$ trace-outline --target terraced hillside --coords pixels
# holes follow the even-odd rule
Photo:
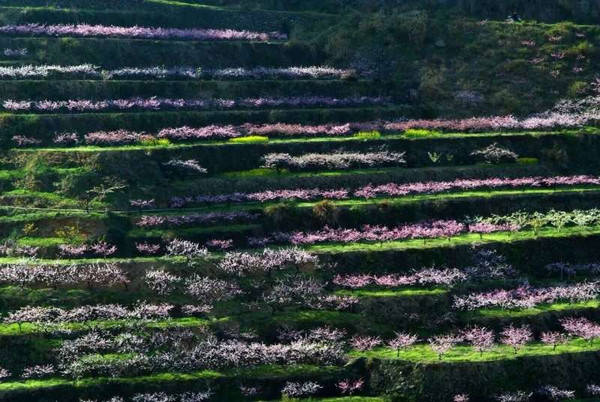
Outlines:
[[[350,1],[0,0],[0,401],[258,401],[297,400],[354,402],[409,401],[600,401],[600,208],[600,82],[596,76],[600,30],[589,22],[598,11],[594,3],[549,2],[544,9],[524,0],[512,2],[526,22],[505,22],[506,6],[485,2]]]

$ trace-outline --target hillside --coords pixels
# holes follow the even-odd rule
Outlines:
[[[348,402],[418,401],[449,402],[600,400],[600,242],[600,154],[599,2],[567,0],[380,0],[0,0],[0,401],[80,402],[311,401]]]

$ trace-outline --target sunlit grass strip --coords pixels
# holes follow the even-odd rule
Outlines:
[[[600,226],[580,227],[565,228],[561,230],[550,228],[541,229],[537,235],[532,231],[508,232],[501,232],[482,235],[476,234],[464,234],[448,238],[422,239],[415,239],[375,243],[322,244],[307,246],[303,249],[319,254],[337,254],[386,251],[421,250],[437,248],[448,248],[467,245],[477,245],[501,243],[514,243],[522,241],[545,239],[566,239],[572,237],[600,236]],[[103,262],[126,263],[185,263],[184,259],[180,257],[168,257],[158,256],[156,257],[112,258],[103,258]],[[98,262],[99,258],[88,258],[86,259],[38,259],[38,263],[73,264],[78,264]],[[23,261],[23,257],[0,257],[0,264],[18,263]],[[209,255],[214,258],[218,258],[223,253],[215,252]],[[285,247],[271,247],[276,249]]]
[[[406,298],[422,296],[436,296],[448,294],[448,290],[441,288],[434,288],[428,289],[425,288],[421,289],[367,289],[345,290],[334,291],[335,295],[344,296],[353,296],[361,298]]]
[[[36,208],[29,210],[27,208],[21,209],[16,209],[9,206],[5,207],[0,205],[0,211],[10,211],[14,213],[12,215],[0,216],[0,224],[18,223],[37,222],[35,221],[68,218],[75,218],[89,220],[98,220],[107,218],[108,214],[98,211],[93,211],[85,212],[84,210],[70,211],[67,209],[58,209],[54,210],[50,208],[47,210],[44,208]]]
[[[383,359],[400,360],[418,363],[449,363],[472,362],[483,362],[505,360],[509,360],[537,356],[554,356],[569,353],[595,352],[600,350],[600,342],[592,343],[579,339],[574,339],[563,345],[559,345],[555,350],[552,345],[548,345],[541,343],[531,343],[520,349],[516,355],[512,347],[505,345],[497,345],[491,350],[480,353],[469,346],[456,346],[446,353],[441,360],[428,344],[420,344],[400,351],[399,356],[397,350],[385,347],[377,348],[373,350],[364,352],[354,351],[350,353],[350,357],[363,357]]]
[[[331,204],[340,207],[360,207],[377,205],[383,203],[390,206],[399,206],[424,202],[483,198],[490,199],[496,197],[509,197],[516,196],[521,197],[549,195],[563,195],[593,193],[600,190],[600,186],[571,186],[555,188],[530,188],[481,191],[453,191],[435,194],[412,195],[397,197],[385,197],[366,199],[330,200]],[[0,217],[0,223],[10,223],[25,222],[58,217],[89,217],[102,218],[106,217],[106,209],[92,209],[88,210],[73,208],[33,208],[6,206],[0,206],[0,210],[14,211],[16,214]],[[181,208],[174,209],[170,208],[139,211],[112,210],[109,212],[133,216],[145,215],[150,214],[163,216],[174,215],[183,215],[187,213],[206,212],[216,212],[257,210],[279,203],[274,201],[262,203],[255,202],[241,203],[240,205],[218,204],[203,207]],[[321,201],[312,201],[308,202],[290,202],[294,207],[309,209],[313,207]],[[50,201],[54,200],[51,194],[46,197],[46,193],[27,193],[19,192],[18,196],[39,196]],[[67,199],[56,198],[57,202],[62,202]],[[75,200],[66,200],[75,204]],[[38,211],[33,213],[27,211]]]
[[[373,205],[373,203],[399,204],[418,203],[418,202],[447,200],[471,198],[488,198],[514,196],[522,196],[541,195],[560,194],[579,193],[592,192],[600,190],[600,186],[582,186],[570,187],[566,186],[557,188],[537,188],[525,187],[521,189],[492,190],[472,191],[463,191],[424,195],[420,195],[392,198],[378,198],[369,200],[361,199],[331,201],[338,206],[356,206]],[[311,203],[299,203],[298,207],[313,207],[317,202]]]
[[[84,388],[104,385],[125,384],[149,384],[161,382],[184,381],[207,380],[220,378],[224,376],[223,374],[215,371],[205,370],[193,373],[164,373],[146,376],[114,378],[103,377],[74,380],[54,378],[43,380],[29,380],[21,382],[8,382],[0,383],[0,397],[3,392],[12,391],[40,389],[69,386],[75,388]]]
[[[48,325],[42,325],[34,323],[22,323],[20,329],[18,324],[0,324],[0,336],[14,336],[25,335],[44,332],[50,328],[75,331],[88,331],[92,329],[109,329],[122,328],[135,321],[133,320],[107,320],[105,321],[97,321],[70,323],[64,323]],[[210,325],[213,320],[191,317],[175,318],[166,320],[148,321],[143,325],[148,328],[184,328],[201,327]],[[216,321],[228,320],[224,318]]]
[[[380,138],[369,140],[353,135],[334,137],[330,136],[316,137],[275,138],[269,137],[269,145],[304,143],[342,142],[357,142],[391,140],[401,140],[420,141],[434,139],[490,138],[504,138],[530,136],[534,137],[553,136],[561,135],[566,136],[578,135],[582,133],[594,135],[600,135],[600,129],[590,127],[583,130],[534,131],[496,132],[468,133],[445,133],[433,132],[429,135],[416,137],[402,133],[381,134]],[[219,146],[244,146],[253,144],[234,143],[224,140],[205,140],[203,141],[192,141],[183,143],[155,144],[144,145],[140,144],[131,145],[99,146],[90,145],[70,147],[15,148],[15,151],[22,152],[42,151],[63,152],[88,152],[123,151],[162,149],[183,149],[196,147]],[[17,116],[27,116],[22,113]],[[111,113],[103,113],[107,115]]]
[[[340,374],[345,368],[330,366],[299,365],[293,366],[268,365],[239,369],[232,369],[220,371],[205,370],[189,373],[176,373],[172,372],[134,377],[100,377],[75,380],[56,378],[41,380],[34,380],[7,382],[0,383],[0,395],[13,391],[40,389],[58,387],[86,388],[107,385],[127,384],[132,385],[154,384],[164,382],[192,382],[200,380],[215,380],[231,378],[256,379],[284,379],[288,377],[309,376],[326,376]]]
[[[356,252],[396,251],[455,247],[458,246],[478,244],[511,243],[530,240],[554,238],[565,238],[579,236],[591,236],[600,234],[600,226],[592,227],[577,227],[565,228],[561,230],[550,228],[541,229],[536,236],[535,231],[501,232],[482,235],[469,233],[447,238],[423,239],[414,239],[375,243],[352,243],[344,244],[338,243],[313,245],[305,247],[306,250],[323,254],[332,254]]]
[[[465,320],[475,319],[496,318],[514,318],[529,317],[546,313],[574,311],[579,310],[600,308],[600,300],[590,300],[588,301],[572,303],[566,302],[562,302],[536,306],[531,308],[514,310],[497,308],[489,309],[489,308],[461,313],[461,316],[465,318]]]

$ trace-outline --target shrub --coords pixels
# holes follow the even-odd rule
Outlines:
[[[37,154],[26,154],[19,158],[17,162],[18,164],[22,164],[24,175],[17,181],[16,185],[24,189],[32,191],[52,191],[54,188],[54,183],[58,176],[46,159],[44,155],[36,153]]]
[[[328,200],[324,200],[317,203],[312,207],[313,215],[323,223],[329,225],[333,225],[337,224],[339,220],[339,216],[340,212],[338,207],[336,207],[334,203]]]

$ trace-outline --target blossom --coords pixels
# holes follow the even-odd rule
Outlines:
[[[230,29],[221,30],[217,29],[190,29],[141,27],[137,26],[129,27],[82,24],[60,24],[52,25],[29,23],[30,24],[0,26],[0,33],[7,34],[46,36],[68,36],[91,37],[118,37],[152,39],[176,39],[199,40],[250,40],[254,41],[285,40],[287,36],[278,32],[265,33],[246,31],[238,31]]]
[[[368,336],[359,336],[357,335],[352,338],[350,342],[352,346],[356,349],[360,351],[365,351],[370,350],[382,344],[382,340],[378,337]]]
[[[400,350],[408,347],[413,345],[417,341],[418,337],[415,335],[403,333],[396,332],[395,336],[392,340],[388,341],[388,346],[392,348],[397,350],[397,357],[399,357]]]
[[[533,336],[530,328],[526,326],[519,327],[515,327],[511,325],[503,330],[501,334],[502,336],[501,341],[505,344],[512,347],[514,349],[514,353],[517,354],[518,350],[522,348],[526,343],[530,342]]]
[[[293,398],[313,395],[323,388],[322,386],[317,383],[313,382],[307,382],[303,383],[291,382],[288,381],[285,385],[281,392],[285,395]]]
[[[437,354],[440,360],[442,359],[443,355],[453,348],[457,343],[461,341],[461,337],[454,335],[437,335],[428,339],[430,345],[432,350]]]

